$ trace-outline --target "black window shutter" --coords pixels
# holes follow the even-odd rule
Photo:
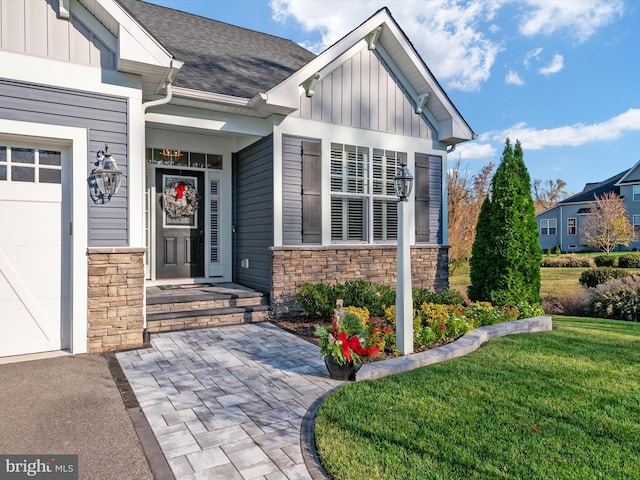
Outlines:
[[[321,143],[318,141],[302,141],[302,239],[303,243],[322,243],[322,213],[321,190]]]
[[[415,196],[415,212],[416,242],[422,243],[426,243],[430,241],[430,232],[429,225],[430,221],[429,202],[429,156],[422,154],[416,154],[415,159],[415,178],[414,182]]]

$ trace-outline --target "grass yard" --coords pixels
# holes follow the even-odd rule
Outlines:
[[[503,337],[489,342],[469,356],[379,380],[349,384],[328,397],[322,406],[316,421],[316,441],[320,456],[330,474],[337,479],[527,479],[640,479],[640,324],[573,317],[554,317],[554,330],[550,332]]]

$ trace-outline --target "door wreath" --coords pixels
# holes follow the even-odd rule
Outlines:
[[[198,202],[200,197],[196,189],[190,184],[182,182],[176,182],[165,187],[163,195],[163,199],[164,209],[167,215],[172,218],[177,218],[193,216],[196,212],[198,208]]]

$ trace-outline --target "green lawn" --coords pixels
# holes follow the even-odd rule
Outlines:
[[[337,479],[547,479],[640,479],[640,324],[573,317],[554,317],[553,332],[510,336],[492,340],[469,356],[379,380],[349,384],[328,397],[322,406],[316,421],[316,439],[319,453],[329,473]]]

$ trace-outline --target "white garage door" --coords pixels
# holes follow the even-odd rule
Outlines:
[[[61,150],[38,148],[21,145],[3,144],[0,138],[0,357],[5,356],[57,350],[68,347],[69,330],[68,315],[69,285],[69,270],[63,267],[68,260],[66,254],[69,241],[69,232],[63,232],[63,199],[63,157]]]

